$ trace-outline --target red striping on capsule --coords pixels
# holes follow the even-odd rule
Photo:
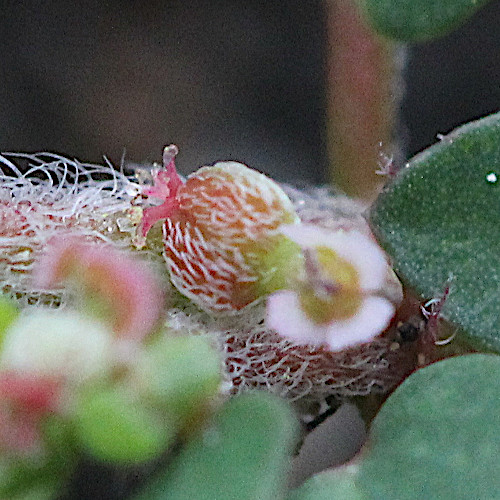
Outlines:
[[[164,170],[155,174],[155,185],[145,193],[154,197],[163,196],[164,204],[145,209],[143,219],[139,228],[139,236],[144,238],[156,220],[166,219],[163,228],[165,250],[164,255],[170,271],[172,281],[179,290],[202,308],[211,312],[230,312],[239,310],[259,299],[262,294],[260,285],[272,271],[262,264],[266,254],[274,249],[285,238],[277,231],[281,225],[299,222],[292,203],[279,186],[264,175],[239,163],[233,162],[218,163],[211,167],[203,167],[188,177],[184,184],[176,172],[173,158],[169,146]]]
[[[171,219],[167,219],[164,228],[165,258],[170,270],[172,282],[181,292],[205,309],[213,311],[227,311],[241,309],[255,300],[255,284],[257,278],[251,266],[246,263],[241,251],[237,248],[227,249],[215,247],[204,238],[200,230],[189,223],[182,225],[178,222],[174,225]]]

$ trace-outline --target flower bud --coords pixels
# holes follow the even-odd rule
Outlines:
[[[300,248],[282,235],[279,230],[281,225],[298,223],[298,219],[291,201],[277,184],[264,175],[242,164],[234,162],[221,162],[209,167],[203,167],[190,175],[185,184],[176,173],[173,156],[168,154],[164,170],[155,173],[155,186],[147,191],[150,196],[164,198],[164,204],[145,209],[142,223],[139,227],[139,238],[144,238],[151,227],[157,221],[163,219],[164,254],[173,283],[179,291],[208,312],[223,313],[235,312],[256,301],[266,294],[283,286],[284,276],[289,270],[289,265],[300,253]]]

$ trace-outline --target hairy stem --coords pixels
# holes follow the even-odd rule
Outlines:
[[[331,0],[327,2],[328,18],[328,66],[327,70],[328,88],[328,138],[331,160],[331,181],[349,195],[372,201],[385,180],[375,173],[381,152],[392,156],[395,148],[394,132],[397,115],[397,108],[401,92],[398,79],[401,62],[400,50],[395,44],[376,35],[363,19],[354,0]]]

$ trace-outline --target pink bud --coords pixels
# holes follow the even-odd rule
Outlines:
[[[106,318],[111,324],[113,330],[117,336],[141,341],[152,330],[159,320],[163,303],[163,294],[150,270],[141,262],[106,244],[89,243],[79,236],[57,237],[49,244],[44,256],[39,261],[35,271],[35,280],[39,286],[50,289],[65,281],[76,283],[75,292],[88,301],[97,301],[101,310],[104,306]]]

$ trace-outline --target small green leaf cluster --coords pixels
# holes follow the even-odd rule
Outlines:
[[[74,412],[75,433],[80,445],[92,456],[100,461],[121,465],[146,462],[157,458],[173,444],[180,434],[194,431],[211,412],[212,400],[218,393],[220,382],[219,358],[206,337],[169,337],[157,338],[147,345],[126,368],[127,372],[114,377],[112,381],[101,380],[82,389],[75,404]]]

